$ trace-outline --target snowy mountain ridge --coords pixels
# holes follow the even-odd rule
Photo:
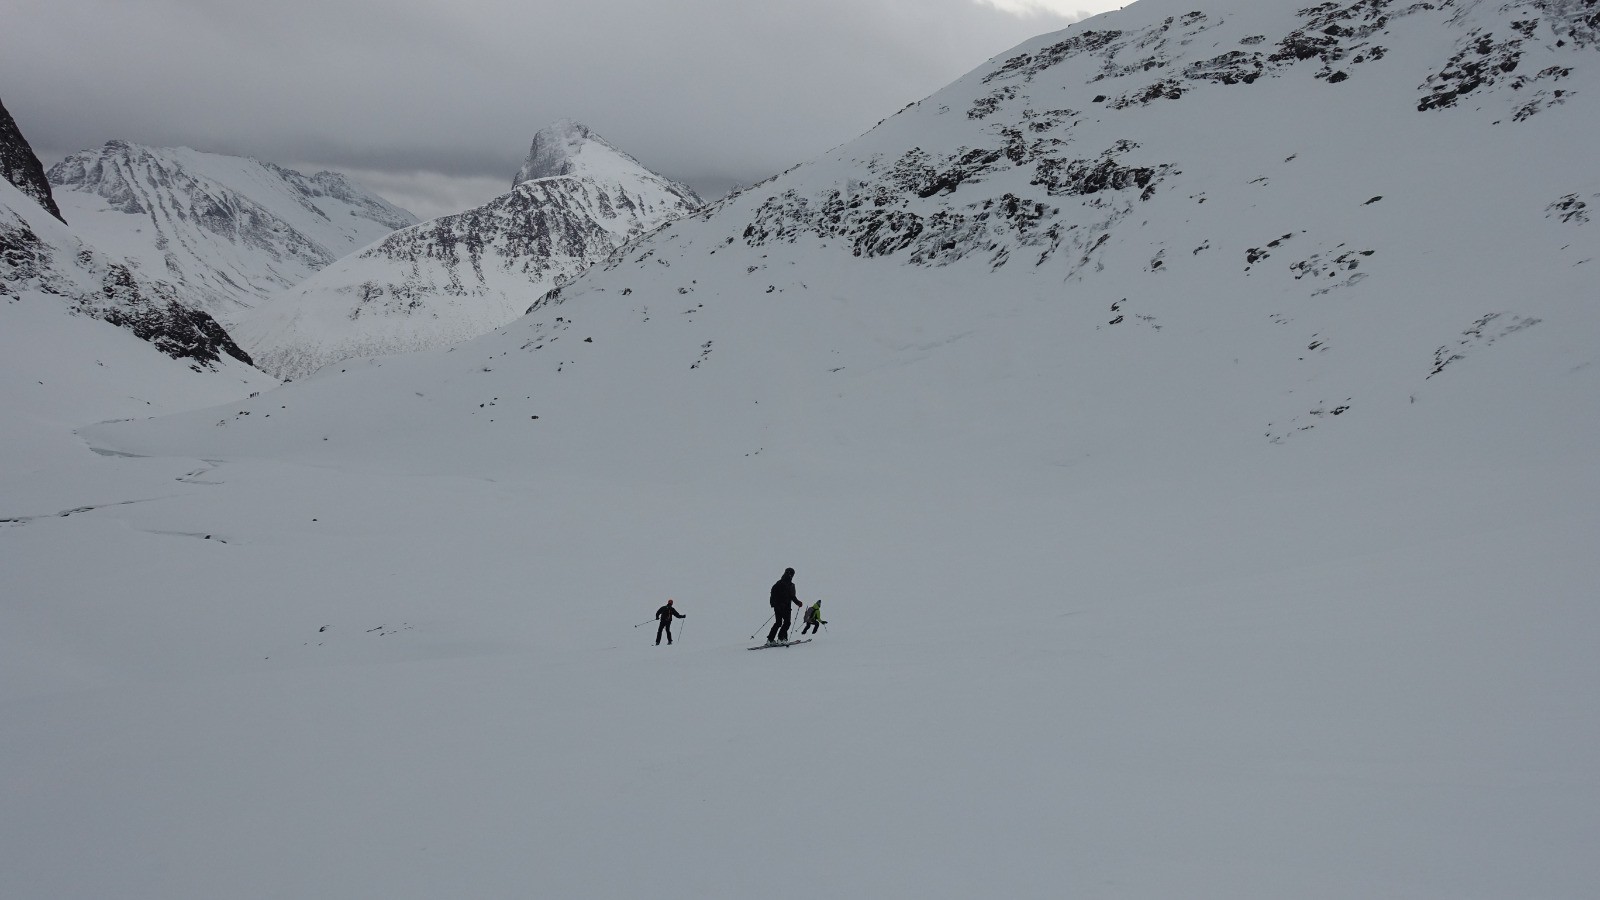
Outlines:
[[[340,359],[427,349],[476,337],[521,315],[543,292],[559,286],[641,234],[701,205],[692,191],[651,172],[577,122],[563,120],[539,131],[513,190],[484,205],[395,232],[268,301],[239,323],[240,338],[263,368],[281,378],[297,379]]]
[[[155,148],[112,140],[99,149],[78,152],[49,168],[48,177],[69,221],[98,245],[132,260],[141,272],[173,282],[197,304],[229,323],[271,294],[296,284],[333,261],[389,233],[415,223],[416,218],[334,172],[307,175],[275,164],[181,148]]]

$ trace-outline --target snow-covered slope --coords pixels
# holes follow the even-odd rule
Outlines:
[[[700,206],[692,191],[654,174],[578,123],[563,120],[538,132],[512,191],[480,207],[401,230],[268,301],[241,322],[240,337],[264,369],[282,378],[297,379],[337,360],[437,347],[478,336],[515,318],[545,291],[560,285],[638,235]]]
[[[335,260],[391,232],[415,223],[416,218],[334,172],[320,172],[309,176],[271,163],[180,148],[153,148],[113,140],[100,149],[79,152],[52,166],[47,174],[68,221],[96,245],[134,261],[141,273],[173,282],[193,300],[228,323],[263,298],[298,283]]]
[[[650,235],[492,335],[441,351],[351,363],[225,408],[83,430],[104,460],[131,485],[93,500],[150,500],[2,530],[0,661],[9,740],[1,744],[0,889],[21,896],[367,895],[547,896],[1413,898],[1585,897],[1600,878],[1596,708],[1600,508],[1594,135],[1600,113],[1593,5],[1571,2],[1282,5],[1146,0],[1012,50],[840,150]],[[824,599],[829,629],[800,649],[745,651],[765,625],[767,586],[792,565],[802,600]],[[687,615],[673,649],[652,647],[647,617],[670,596]],[[193,460],[157,492],[133,475]]]

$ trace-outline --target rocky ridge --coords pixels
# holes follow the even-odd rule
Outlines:
[[[60,221],[65,221],[55,201],[42,164],[25,139],[12,116],[0,101],[0,178],[10,183]]]

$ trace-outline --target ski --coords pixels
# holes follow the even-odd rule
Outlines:
[[[758,645],[746,649],[750,650],[755,650],[764,649],[772,647],[786,647],[809,642],[815,639],[808,638],[797,640],[767,644]]]

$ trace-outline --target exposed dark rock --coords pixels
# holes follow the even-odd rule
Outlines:
[[[1185,68],[1184,76],[1192,80],[1206,80],[1228,85],[1252,83],[1263,74],[1266,68],[1263,54],[1256,52],[1248,53],[1236,50],[1225,53],[1206,61],[1193,64]]]
[[[187,307],[173,297],[161,295],[138,283],[126,267],[112,264],[103,278],[102,293],[107,303],[97,309],[87,304],[80,306],[83,311],[114,325],[126,328],[175,359],[188,359],[204,365],[216,364],[224,353],[248,365],[253,361],[232,339],[225,329],[208,313]]]
[[[1022,54],[1008,60],[998,69],[985,76],[984,83],[988,83],[995,79],[1020,76],[1026,81],[1032,79],[1034,75],[1077,54],[1092,52],[1106,46],[1121,36],[1122,32],[1116,30],[1100,31],[1089,30],[1082,32],[1050,46],[1035,54]]]
[[[1587,224],[1589,220],[1586,202],[1575,193],[1564,196],[1546,207],[1547,216],[1556,216],[1564,223]]]
[[[0,101],[0,176],[31,198],[58,220],[65,221],[55,201],[42,164],[22,134],[12,116]]]
[[[1460,98],[1482,87],[1493,84],[1500,78],[1516,70],[1522,55],[1522,38],[1516,38],[1498,41],[1490,34],[1476,32],[1441,70],[1430,77],[1420,88],[1426,93],[1417,106],[1419,112],[1455,106]]]

